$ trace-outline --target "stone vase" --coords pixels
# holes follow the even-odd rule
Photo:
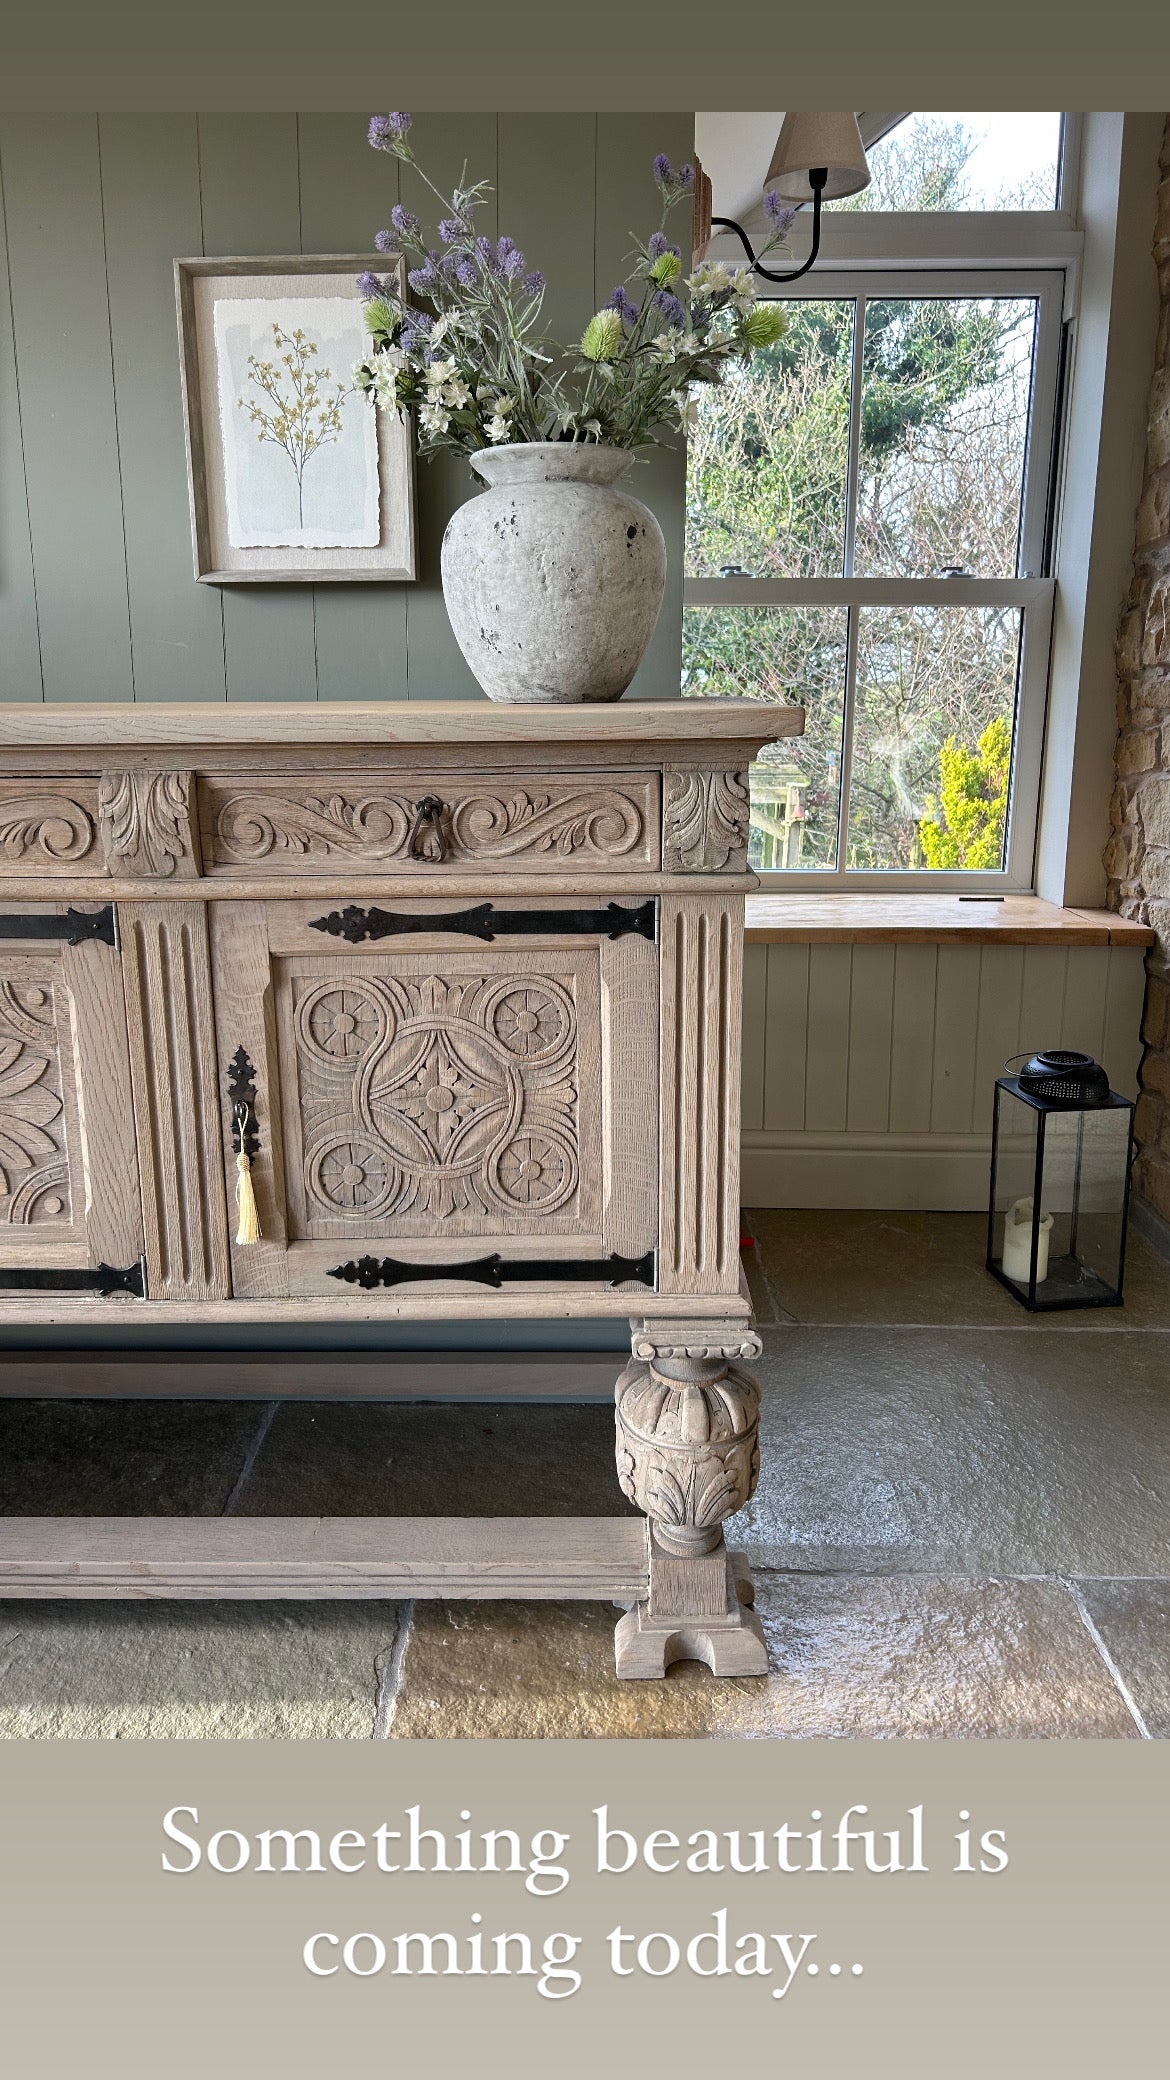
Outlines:
[[[663,533],[651,511],[616,483],[634,463],[631,452],[598,445],[569,443],[512,444],[485,450],[470,459],[489,488],[457,510],[447,527],[440,553],[444,599],[456,640],[473,674],[491,699],[509,704],[616,701],[630,684],[654,631],[665,589],[666,555]]]

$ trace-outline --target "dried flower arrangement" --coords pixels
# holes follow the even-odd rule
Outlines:
[[[493,241],[476,230],[476,213],[492,190],[485,182],[461,183],[447,198],[418,166],[409,139],[411,115],[399,111],[371,119],[369,144],[413,165],[442,206],[438,249],[427,249],[418,216],[399,203],[375,241],[377,251],[409,257],[408,282],[418,302],[407,305],[372,271],[358,278],[372,349],[354,371],[355,384],[381,409],[416,416],[420,453],[448,450],[472,454],[497,445],[555,440],[586,441],[627,449],[658,441],[664,429],[685,429],[693,415],[692,385],[715,383],[783,336],[786,318],[778,303],[759,302],[751,270],[706,262],[687,274],[681,248],[665,235],[668,216],[693,191],[694,169],[657,156],[653,170],[661,201],[661,225],[630,254],[630,275],[588,322],[575,348],[561,349],[538,330],[546,280],[506,234]],[[781,245],[794,215],[768,196],[770,229],[764,253]]]

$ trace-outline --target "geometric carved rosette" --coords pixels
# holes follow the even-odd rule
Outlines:
[[[578,1021],[572,989],[546,975],[354,975],[325,979],[296,978],[293,1001],[293,1031],[304,1154],[303,1177],[309,1228],[348,1219],[368,1231],[411,1214],[413,1232],[440,1234],[469,1224],[536,1233],[548,1216],[572,1213],[580,1182],[577,1083]]]
[[[742,1508],[755,1490],[759,1467],[758,1434],[759,1388],[751,1372],[727,1360],[700,1358],[631,1359],[616,1387],[617,1467],[623,1494],[652,1520],[659,1543],[670,1552],[690,1556],[711,1550],[719,1544],[721,1520]]]
[[[61,1089],[61,1064],[53,986],[50,978],[0,980],[0,1221],[15,1228],[70,1221],[70,1190]]]

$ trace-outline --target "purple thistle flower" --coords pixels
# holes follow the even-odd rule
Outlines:
[[[673,168],[667,155],[659,153],[654,159],[653,168],[655,180],[662,189],[673,184],[675,178]]]
[[[436,286],[438,277],[429,259],[423,267],[408,271],[408,283],[419,295],[429,295]]]
[[[396,204],[391,211],[391,224],[401,237],[412,237],[417,235],[420,229],[419,220],[415,214],[400,204]]]
[[[770,222],[780,234],[786,233],[795,221],[796,211],[785,204],[780,196],[770,190],[764,197],[764,211]]]
[[[669,242],[662,232],[651,233],[648,243],[648,252],[650,259],[654,261],[670,254],[677,258],[682,259],[680,247]]]
[[[681,330],[685,328],[685,313],[681,304],[677,297],[667,290],[661,289],[655,292],[653,299],[654,307],[669,327]]]
[[[392,129],[391,118],[387,115],[375,115],[370,120],[368,128],[368,141],[372,149],[392,150]]]
[[[524,253],[513,245],[505,252],[501,252],[497,248],[497,260],[505,279],[512,281],[523,274],[527,265]]]
[[[621,315],[624,326],[629,330],[635,324],[640,314],[638,306],[633,302],[624,286],[618,286],[613,292],[609,300],[608,307],[618,311]]]
[[[356,279],[356,286],[361,297],[367,301],[384,296],[384,285],[377,275],[371,271],[365,271]]]
[[[394,232],[389,229],[378,230],[375,236],[374,243],[376,250],[384,254],[389,254],[395,251],[397,247],[397,240]]]
[[[545,286],[545,276],[538,270],[533,270],[524,276],[522,287],[531,297],[540,294]]]
[[[466,228],[458,219],[447,218],[440,221],[438,228],[439,237],[444,244],[451,245],[457,242],[465,236]]]
[[[466,256],[461,256],[455,263],[453,271],[456,280],[464,289],[471,289],[476,286],[479,278],[475,263]]]
[[[393,133],[400,138],[408,132],[412,123],[412,118],[409,112],[391,112],[386,119]]]
[[[679,169],[675,177],[677,186],[683,191],[693,190],[695,180],[695,170],[693,165],[688,162]]]

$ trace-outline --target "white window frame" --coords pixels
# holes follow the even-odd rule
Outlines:
[[[861,579],[852,575],[852,525],[847,521],[843,575],[816,579],[684,579],[683,606],[842,606],[849,610],[837,860],[847,849],[858,614],[866,605],[1018,605],[1022,621],[1005,864],[999,870],[851,869],[846,867],[762,870],[761,878],[772,891],[1030,893],[1034,888],[1055,589],[1050,560],[1063,324],[1074,308],[1083,238],[1071,210],[1081,143],[1081,117],[1065,114],[1059,208],[1050,212],[826,213],[821,258],[813,272],[788,286],[761,284],[761,294],[817,301],[838,298],[856,301],[849,438],[849,511],[856,496],[865,301],[900,296],[1035,296],[1038,304],[1017,574],[1014,578]],[[792,240],[792,264],[799,264],[808,233],[801,225]]]

